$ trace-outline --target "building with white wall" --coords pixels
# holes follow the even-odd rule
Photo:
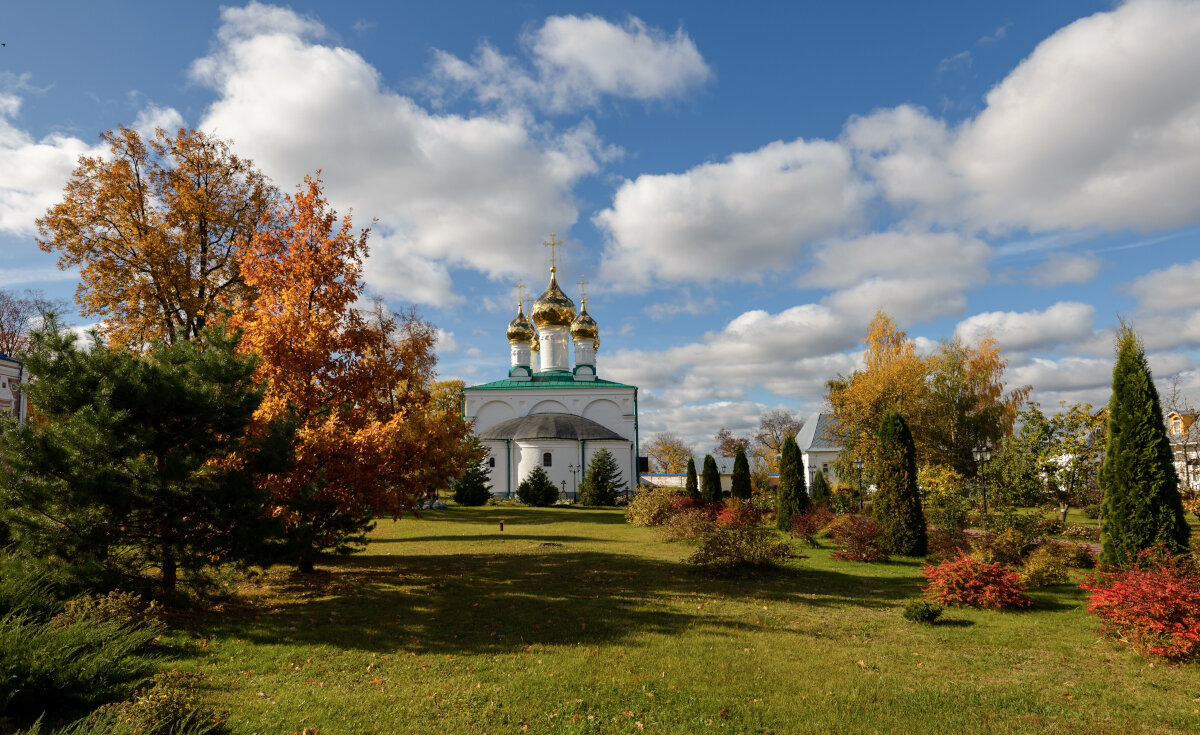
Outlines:
[[[805,422],[795,439],[802,456],[807,487],[811,488],[817,472],[823,472],[830,487],[835,488],[840,484],[833,464],[842,449],[841,437],[838,432],[838,421],[832,414],[820,413],[812,416]]]
[[[532,306],[528,319],[521,304],[506,333],[510,346],[511,364],[507,378],[463,389],[463,416],[475,421],[475,433],[489,451],[485,464],[495,496],[514,496],[520,482],[539,465],[566,498],[574,498],[595,452],[606,448],[616,460],[627,489],[637,486],[637,387],[600,379],[597,374],[599,326],[587,312],[585,294],[580,312],[557,284],[555,267],[551,268],[549,285]]]
[[[6,413],[16,417],[18,421],[23,423],[27,414],[27,397],[19,390],[19,386],[27,379],[23,363],[0,352],[0,413]]]

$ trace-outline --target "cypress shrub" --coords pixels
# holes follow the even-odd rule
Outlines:
[[[810,504],[805,481],[802,457],[793,435],[788,433],[781,448],[779,482],[777,489],[777,513],[776,522],[779,530],[790,531],[793,516],[808,510]]]
[[[810,498],[812,506],[829,508],[832,502],[831,491],[823,472],[818,471],[815,476],[813,482],[810,492]]]
[[[488,473],[478,464],[472,463],[462,477],[452,482],[453,500],[460,505],[475,506],[484,505],[491,496],[491,486],[488,482]]]
[[[749,465],[743,446],[739,443],[736,452],[731,480],[731,497],[747,501],[751,498],[752,491]]]
[[[694,457],[689,457],[687,465],[687,473],[685,489],[685,496],[696,501],[701,498],[698,481]]]
[[[702,474],[701,491],[702,499],[706,502],[711,503],[720,502],[722,498],[722,492],[719,472],[715,460],[710,453],[704,457]]]
[[[1114,366],[1105,458],[1098,477],[1103,491],[1102,514],[1104,521],[1101,544],[1100,562],[1109,567],[1128,565],[1142,550],[1161,544],[1176,553],[1187,549],[1190,531],[1185,521],[1172,452],[1163,421],[1159,398],[1145,356],[1143,344],[1130,327],[1123,325],[1117,339],[1117,358]]]
[[[618,491],[625,485],[616,460],[607,449],[599,449],[593,456],[580,487],[579,498],[580,502],[585,505],[608,506],[615,505]]]
[[[888,410],[881,423],[877,446],[876,469],[876,492],[873,504],[873,514],[883,533],[883,543],[891,553],[906,556],[924,556],[927,552],[926,526],[918,489],[914,442],[907,424],[898,411]]]
[[[542,467],[536,466],[518,486],[517,495],[520,502],[534,506],[551,506],[558,500],[559,490],[550,480]]]

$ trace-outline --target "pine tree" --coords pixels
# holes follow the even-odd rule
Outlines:
[[[541,466],[537,466],[519,483],[517,491],[517,498],[524,504],[543,507],[553,505],[559,498],[559,489],[555,486]]]
[[[236,355],[237,337],[219,326],[202,329],[202,343],[179,339],[172,347],[155,339],[144,356],[98,341],[89,351],[76,348],[74,333],[60,330],[52,318],[45,329],[33,333],[26,366],[36,379],[23,385],[42,420],[4,427],[0,441],[0,522],[8,525],[16,554],[73,575],[78,583],[93,587],[155,582],[164,593],[173,594],[180,577],[197,579],[214,563],[260,561],[266,542],[278,531],[264,513],[267,496],[260,488],[261,472],[285,470],[291,433],[270,428],[262,442],[250,442],[247,429],[263,395],[254,380],[256,358]]]
[[[722,491],[719,471],[715,460],[710,453],[704,457],[701,481],[701,495],[704,501],[708,503],[720,502],[722,498]]]
[[[687,465],[687,473],[685,489],[685,493],[686,497],[696,500],[701,498],[694,458],[695,457],[689,457]]]
[[[748,460],[743,445],[739,443],[736,451],[731,479],[731,497],[747,501],[751,498],[752,490]]]
[[[777,488],[777,510],[776,523],[780,530],[790,530],[793,516],[807,511],[810,504],[806,486],[802,456],[793,435],[788,433],[781,448],[779,482]]]
[[[616,460],[607,449],[600,449],[594,453],[580,487],[579,498],[583,505],[608,506],[615,505],[618,492],[626,486]]]
[[[898,411],[888,410],[881,423],[876,452],[876,492],[873,505],[875,522],[881,527],[883,544],[892,553],[905,556],[924,556],[927,552],[927,532],[918,489],[914,441],[906,422]]]
[[[467,468],[462,477],[452,482],[453,500],[460,505],[473,506],[484,505],[491,496],[491,486],[488,481],[489,475],[480,464],[473,463]]]
[[[1110,566],[1124,565],[1143,549],[1160,544],[1176,553],[1187,548],[1190,531],[1185,521],[1172,452],[1163,422],[1159,398],[1145,356],[1142,342],[1128,325],[1123,325],[1117,340],[1117,357],[1113,372],[1112,392],[1109,404],[1108,433],[1105,457],[1100,473],[1100,482],[1103,492],[1103,530],[1100,562]]]
[[[819,471],[815,475],[810,493],[811,502],[813,506],[818,506],[827,508],[831,506],[832,496],[830,488],[823,472]]]

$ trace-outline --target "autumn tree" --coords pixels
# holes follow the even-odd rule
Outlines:
[[[21,357],[29,346],[29,336],[31,331],[41,324],[42,318],[56,309],[57,304],[35,291],[25,291],[23,297],[0,288],[0,353],[13,357]]]
[[[766,472],[778,472],[781,450],[787,435],[798,435],[803,425],[803,421],[793,413],[782,407],[766,411],[760,418],[759,426],[751,436],[752,442],[746,445],[746,449],[755,457],[756,463],[762,466]]]
[[[80,270],[80,282],[75,296],[83,314],[101,318],[103,332],[111,344],[141,349],[152,340],[194,339],[215,318],[220,304],[239,305],[253,298],[253,290],[242,277],[239,259],[242,249],[268,222],[277,191],[250,162],[232,153],[227,142],[198,131],[181,129],[173,136],[160,129],[148,142],[134,129],[122,127],[101,135],[110,150],[102,155],[81,157],[66,186],[64,198],[37,221],[39,247],[59,254],[59,268]]]
[[[739,437],[733,434],[729,429],[722,427],[714,437],[716,444],[713,451],[714,457],[731,458],[736,456],[738,445],[748,445],[750,442],[748,437]]]
[[[1106,418],[1086,403],[1077,403],[1068,407],[1063,401],[1057,414],[1046,416],[1034,402],[1021,412],[1022,434],[1026,439],[1023,449],[1030,452],[1036,463],[1041,489],[1058,504],[1062,521],[1065,522],[1069,508],[1098,501],[1098,469],[1103,452]]]
[[[1172,452],[1163,421],[1159,399],[1141,341],[1128,325],[1123,325],[1117,339],[1117,358],[1114,366],[1104,461],[1100,471],[1105,523],[1101,540],[1100,561],[1109,566],[1125,565],[1144,549],[1161,544],[1173,552],[1185,550],[1191,533],[1184,517]]]
[[[244,331],[241,349],[261,356],[258,374],[267,391],[256,417],[263,422],[290,415],[297,427],[295,467],[269,477],[273,511],[284,523],[299,570],[309,572],[320,550],[350,551],[359,546],[375,515],[397,515],[415,507],[428,488],[442,486],[482,457],[467,439],[468,428],[458,412],[435,406],[433,389],[435,328],[415,315],[365,314],[353,307],[362,294],[362,260],[367,254],[367,229],[355,235],[349,215],[340,221],[323,196],[319,179],[306,178],[304,185],[273,214],[278,226],[261,230],[240,254],[239,265],[247,286],[258,295],[253,302],[230,301],[233,323]]]
[[[655,472],[669,474],[682,474],[686,469],[687,463],[692,455],[691,451],[679,437],[670,432],[660,432],[653,435],[644,448]]]

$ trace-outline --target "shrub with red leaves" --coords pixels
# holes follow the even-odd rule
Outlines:
[[[984,608],[1017,608],[1030,606],[1031,602],[1025,595],[1018,575],[998,563],[987,563],[960,552],[957,557],[935,565],[925,564],[920,574],[928,581],[923,590],[923,597],[950,606]]]
[[[882,532],[879,526],[870,518],[854,515],[846,515],[836,518],[829,526],[830,537],[838,549],[831,555],[838,559],[865,562],[887,561],[889,556],[882,543]]]
[[[1127,569],[1115,572],[1098,572],[1079,586],[1091,593],[1087,609],[1103,619],[1102,632],[1144,652],[1179,661],[1200,658],[1200,571],[1192,564],[1180,562],[1160,548],[1144,550]]]
[[[814,548],[819,545],[816,539],[817,534],[827,526],[834,518],[833,512],[825,506],[813,506],[807,512],[794,515],[792,519],[791,532],[793,537],[800,538]]]
[[[747,528],[760,525],[763,515],[748,503],[735,501],[720,509],[715,518],[716,527],[727,529],[736,528]]]

